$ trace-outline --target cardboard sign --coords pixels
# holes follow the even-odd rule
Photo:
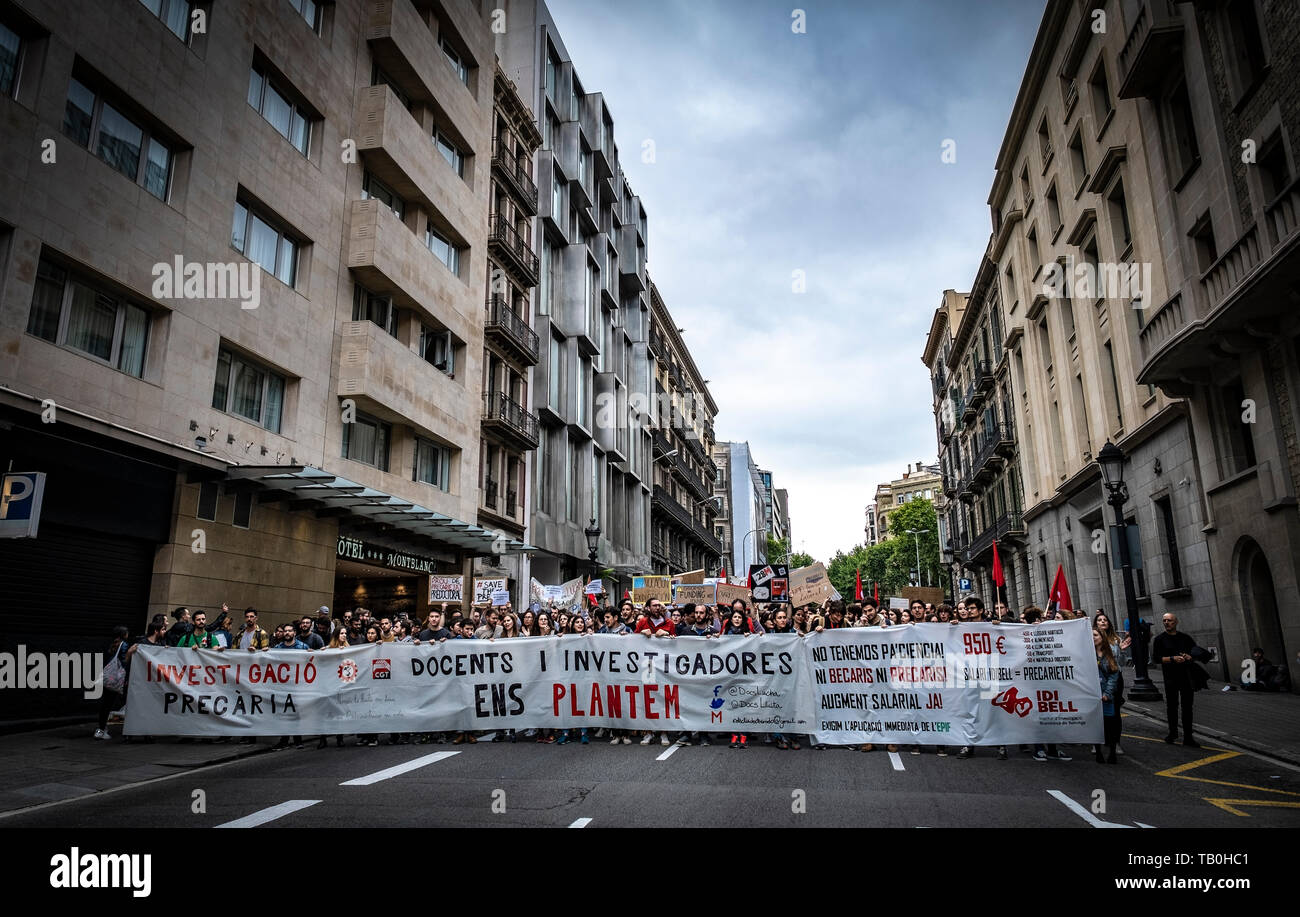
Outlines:
[[[506,605],[510,603],[510,592],[505,589],[494,591],[491,596],[491,602],[492,606],[497,607]]]
[[[683,584],[701,584],[705,582],[704,569],[690,571],[674,576],[673,582]]]
[[[492,603],[492,593],[507,589],[507,578],[474,578],[474,590],[473,605],[488,605]]]
[[[716,588],[716,604],[728,606],[738,598],[750,603],[752,596],[749,588],[742,586],[718,584]]]
[[[463,576],[437,576],[431,575],[429,579],[429,604],[444,602],[451,603],[459,603],[463,601]]]
[[[831,598],[834,591],[823,563],[817,563],[795,570],[791,573],[789,595],[791,603],[796,607],[813,603],[819,605]]]
[[[673,602],[679,605],[690,603],[709,605],[715,604],[717,588],[716,584],[707,585],[699,584],[676,584],[673,590]]]
[[[897,597],[891,597],[889,600],[889,608],[895,610],[905,610],[910,608],[910,604],[909,599]]]
[[[917,600],[937,606],[943,603],[944,597],[944,589],[937,587],[903,587],[900,591],[905,599],[910,603]]]
[[[634,603],[644,604],[654,598],[666,604],[672,600],[671,577],[664,575],[657,576],[634,576],[631,594]]]

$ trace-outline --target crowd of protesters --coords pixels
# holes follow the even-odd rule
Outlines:
[[[713,638],[726,635],[806,634],[851,627],[887,627],[929,623],[959,625],[983,623],[1029,625],[1088,616],[1084,613],[1058,609],[1050,614],[1030,605],[1018,617],[1000,600],[990,610],[979,597],[970,596],[952,605],[912,601],[907,608],[881,607],[870,599],[853,603],[834,601],[797,607],[773,605],[753,609],[741,598],[728,605],[685,604],[670,606],[655,598],[638,607],[631,599],[589,609],[589,614],[535,604],[520,615],[508,604],[498,607],[449,610],[446,602],[418,622],[405,614],[375,616],[362,607],[333,618],[328,607],[277,626],[271,635],[259,625],[256,608],[243,611],[243,627],[237,627],[226,604],[209,619],[204,610],[175,609],[170,627],[164,615],[154,615],[145,636],[130,642],[126,627],[116,627],[110,658],[122,664],[129,675],[130,659],[140,643],[222,651],[308,650],[335,649],[369,643],[435,643],[450,640],[492,640],[544,636],[583,636],[591,633],[655,639],[682,636]],[[1120,731],[1120,707],[1123,701],[1123,667],[1130,663],[1130,638],[1117,632],[1106,613],[1098,608],[1093,617],[1093,636],[1103,708],[1104,746],[1093,746],[1097,762],[1115,763]],[[491,741],[530,740],[544,744],[589,743],[593,739],[607,739],[610,744],[652,744],[657,733],[623,729],[555,729],[499,730]],[[429,743],[476,744],[482,732],[444,732],[392,734],[389,744]],[[659,744],[706,745],[725,740],[725,734],[698,732],[658,732]],[[95,738],[108,739],[108,714],[123,705],[128,683],[120,691],[104,690]],[[803,735],[767,734],[763,741],[783,750],[800,750],[805,742],[818,751],[828,747]],[[1060,747],[1043,744],[1019,747],[1039,760],[1072,760]],[[276,747],[305,747],[301,736],[284,736]],[[730,734],[730,747],[749,748],[748,734]],[[358,734],[357,745],[378,746],[379,735]],[[966,745],[956,751],[959,758],[973,757],[975,748]],[[1007,760],[1007,748],[998,746],[997,758]],[[951,748],[937,745],[938,756],[947,756]],[[919,756],[923,746],[911,745],[910,753]],[[316,747],[327,747],[327,737],[320,736]],[[872,752],[873,744],[862,744],[859,751]],[[335,736],[336,745],[343,746],[344,736]],[[885,749],[896,753],[900,746],[891,744]]]

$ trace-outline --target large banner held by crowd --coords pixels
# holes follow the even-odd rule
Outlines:
[[[1102,740],[1101,703],[1089,621],[1067,621],[1033,627],[924,625],[843,629],[808,635],[656,639],[602,635],[449,641],[433,644],[384,643],[321,651],[224,652],[140,645],[133,658],[125,730],[129,735],[325,735],[602,726],[645,730],[812,734],[829,745],[874,742],[962,745],[1056,742],[1092,743]]]
[[[828,744],[888,743],[956,746],[1042,742],[1093,743],[1102,741],[1102,714],[1098,676],[1089,621],[1076,620],[1031,626],[921,624],[882,628],[848,628],[814,633],[805,638],[816,698],[815,735]]]
[[[129,735],[305,735],[573,727],[803,733],[811,728],[812,695],[801,637],[775,634],[761,639],[681,637],[667,640],[591,634],[585,637],[460,640],[424,645],[385,643],[322,651],[222,652],[141,645],[133,658],[125,730]]]

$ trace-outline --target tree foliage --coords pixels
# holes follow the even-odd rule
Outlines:
[[[846,600],[851,600],[855,594],[855,573],[860,569],[864,596],[872,596],[872,583],[878,583],[881,595],[899,595],[902,588],[911,583],[911,572],[915,569],[918,540],[921,560],[920,582],[942,585],[935,511],[931,500],[917,499],[904,504],[890,514],[890,527],[895,534],[874,546],[857,545],[849,551],[837,551],[828,565],[830,581]],[[908,529],[920,531],[919,535],[908,534]]]
[[[785,562],[788,554],[788,566],[792,570],[811,565],[817,562],[812,556],[802,552],[791,552],[789,538],[777,539],[773,538],[769,535],[767,539],[767,561],[774,563]]]

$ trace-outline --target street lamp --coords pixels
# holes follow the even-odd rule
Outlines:
[[[742,550],[740,560],[743,562],[745,554],[745,543],[749,536],[759,532],[766,532],[766,527],[759,527],[761,528],[752,529],[743,536],[742,541]],[[755,559],[757,560],[757,548]]]
[[[589,550],[589,559],[595,571],[597,567],[597,563],[598,543],[601,531],[594,517],[593,517],[589,526],[585,528],[584,532]]]
[[[1147,671],[1148,653],[1148,626],[1138,618],[1137,603],[1127,531],[1128,526],[1122,509],[1130,494],[1123,479],[1126,456],[1119,447],[1108,441],[1099,453],[1097,460],[1108,496],[1107,501],[1114,509],[1120,562],[1123,578],[1127,613],[1132,640],[1135,671],[1134,683],[1129,693],[1130,699],[1152,701],[1160,700],[1162,696],[1150,679]]]
[[[921,584],[921,565],[919,551],[919,535],[928,532],[928,530],[905,530],[908,534],[913,534],[916,545],[916,555],[917,567],[916,584],[919,588]]]

